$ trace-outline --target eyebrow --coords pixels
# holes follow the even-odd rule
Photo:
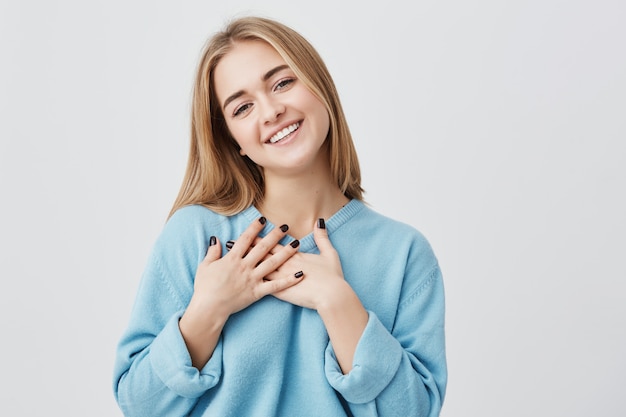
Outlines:
[[[266,81],[274,75],[279,72],[285,69],[289,68],[289,66],[285,64],[286,65],[280,65],[270,70],[263,75],[262,80]],[[240,90],[229,96],[224,102],[222,109],[225,109],[229,103],[242,96],[245,92],[244,90]]]

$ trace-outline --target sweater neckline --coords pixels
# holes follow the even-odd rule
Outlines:
[[[329,218],[325,220],[326,228],[328,232],[329,236],[365,207],[364,203],[356,199],[352,199],[347,203],[333,215]],[[317,247],[314,240],[312,231],[300,240],[300,251],[305,252],[309,252]],[[262,216],[259,210],[253,205],[241,212],[241,213],[250,223]],[[268,221],[260,236],[264,236],[277,226]],[[295,239],[288,234],[279,242],[284,245]]]

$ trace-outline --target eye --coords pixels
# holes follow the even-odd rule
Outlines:
[[[282,90],[288,88],[291,84],[295,82],[297,80],[294,78],[288,78],[286,79],[280,80],[276,85],[274,89],[276,91]]]
[[[252,105],[251,103],[246,103],[236,108],[233,113],[233,116],[239,116],[245,113]]]

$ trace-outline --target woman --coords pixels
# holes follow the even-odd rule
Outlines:
[[[248,16],[234,21],[209,41],[199,64],[193,99],[191,145],[186,175],[169,219],[154,247],[141,282],[128,328],[118,346],[113,389],[121,409],[129,416],[437,416],[441,410],[447,377],[444,343],[444,296],[440,268],[428,243],[421,234],[409,226],[381,216],[364,205],[357,157],[334,84],[319,55],[302,36],[278,22]]]

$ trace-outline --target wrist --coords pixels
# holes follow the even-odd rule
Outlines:
[[[346,281],[343,285],[339,286],[319,306],[318,313],[323,321],[327,331],[339,365],[343,374],[347,374],[351,371],[357,346],[365,328],[366,328],[369,316],[357,295],[352,289]]]
[[[179,321],[179,328],[187,333],[192,333],[198,335],[204,333],[220,332],[228,318],[228,314],[222,312],[218,309],[211,306],[202,306],[195,302],[193,298]]]
[[[321,298],[317,304],[317,308],[316,309],[320,315],[331,314],[335,314],[349,305],[352,305],[356,303],[360,304],[360,301],[352,288],[346,281],[342,279]]]
[[[192,365],[199,370],[204,367],[211,357],[215,348],[227,318],[219,314],[214,314],[209,310],[197,308],[196,303],[190,302],[188,308],[180,319],[178,324],[181,335],[187,347],[191,360]]]

